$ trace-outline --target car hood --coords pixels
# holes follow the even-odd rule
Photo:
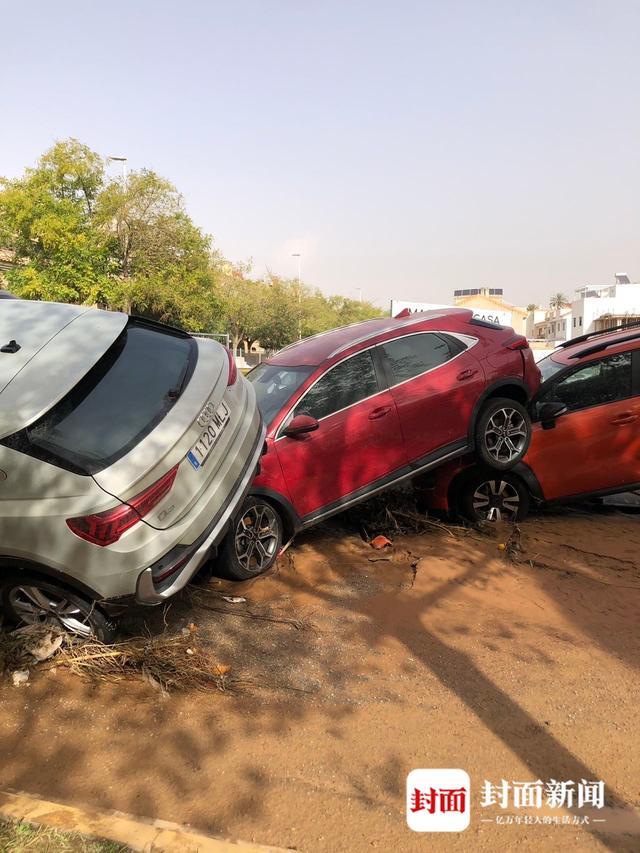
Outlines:
[[[80,306],[18,300],[3,300],[0,306],[0,349],[14,340],[19,347],[16,352],[0,352],[0,439],[33,423],[73,388],[107,350],[125,327],[128,317],[124,314]]]

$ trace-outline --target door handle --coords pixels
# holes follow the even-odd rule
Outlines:
[[[478,373],[478,369],[473,369],[469,368],[471,369],[466,369],[460,372],[457,376],[457,381],[462,381],[472,377]]]
[[[631,412],[624,412],[619,415],[611,419],[609,423],[616,425],[622,425],[634,422],[639,417]]]
[[[372,420],[378,419],[383,417],[390,412],[392,407],[390,405],[386,406],[382,406],[374,409],[369,413],[369,419]]]

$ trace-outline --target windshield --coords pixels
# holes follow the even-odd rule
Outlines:
[[[566,368],[566,365],[556,361],[553,359],[552,355],[549,355],[537,362],[537,365],[540,370],[543,383],[552,377],[562,369]]]
[[[257,399],[257,403],[266,425],[269,426],[273,419],[313,371],[314,366],[300,366],[292,367],[262,363],[249,372],[246,378],[253,384]]]

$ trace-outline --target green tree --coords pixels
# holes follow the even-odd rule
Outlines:
[[[11,289],[24,298],[103,305],[147,315],[199,331],[208,330],[220,315],[216,282],[217,267],[212,261],[210,239],[197,228],[186,213],[180,195],[170,183],[149,170],[132,173],[127,181],[106,180],[103,159],[75,139],[57,143],[20,179],[3,182],[0,191],[0,244],[15,250],[19,266],[6,274]]]
[[[528,313],[531,313],[537,310],[538,310],[538,306],[533,303],[531,303],[527,305],[526,310]]]
[[[103,180],[104,166],[100,157],[76,140],[56,143],[51,150],[41,157],[36,167],[26,171],[24,177],[11,181],[4,180],[0,189],[0,242],[15,251],[18,267],[6,273],[11,289],[22,297],[87,303],[103,300],[108,289],[109,259],[105,242],[92,226],[93,209]]]
[[[549,304],[550,308],[553,310],[559,311],[566,307],[568,307],[570,304],[566,296],[562,293],[555,293],[551,298]]]

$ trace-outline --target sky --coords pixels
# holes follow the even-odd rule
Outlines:
[[[256,1],[34,0],[28,4],[0,0],[0,175],[16,177],[56,140],[74,137],[104,155],[127,156],[129,169],[152,168],[172,181],[183,194],[187,210],[224,255],[235,261],[253,260],[253,273],[295,277],[300,252],[303,281],[326,292],[366,298],[386,308],[391,298],[450,303],[454,288],[501,286],[510,302],[544,304],[552,293],[570,293],[583,284],[609,283],[620,270],[640,281],[640,2],[523,0],[519,2],[271,0]]]

